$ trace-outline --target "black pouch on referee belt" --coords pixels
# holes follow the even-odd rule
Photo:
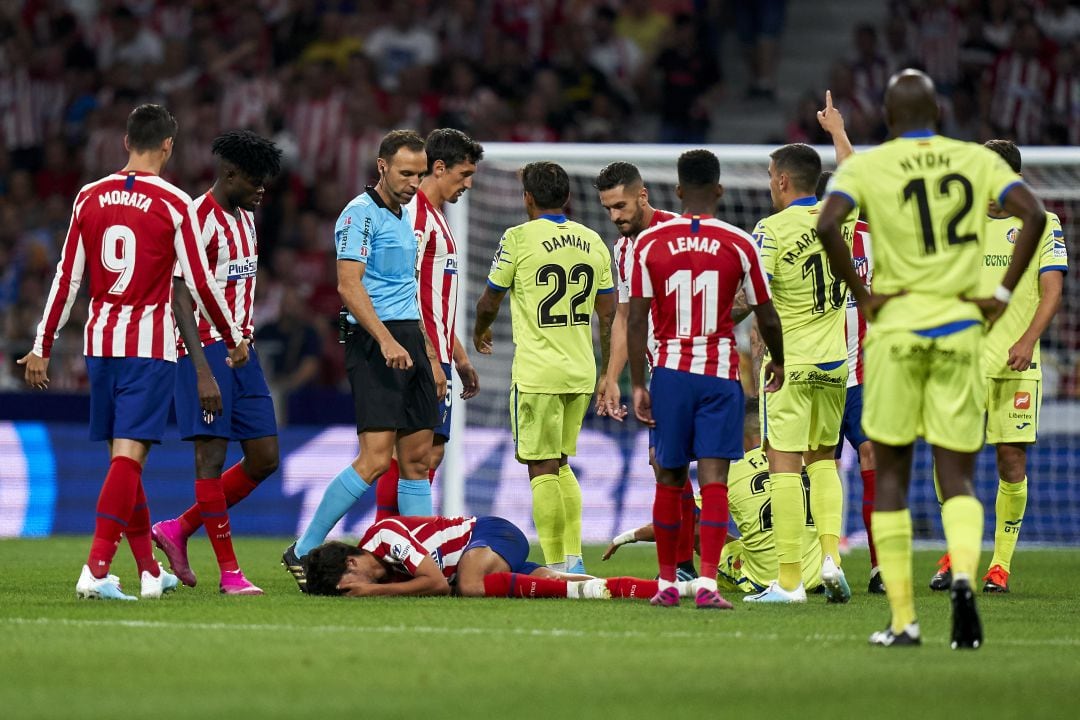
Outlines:
[[[339,311],[337,324],[338,328],[338,340],[339,344],[344,344],[348,336],[352,334],[354,330],[348,320],[349,313],[346,307],[343,305]]]

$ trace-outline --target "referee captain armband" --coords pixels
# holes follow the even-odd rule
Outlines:
[[[992,297],[1004,304],[1008,304],[1014,293],[1002,285],[999,284],[993,293]]]
[[[619,546],[637,542],[635,535],[635,531],[631,530],[630,531],[626,531],[616,536],[613,540],[613,544]]]

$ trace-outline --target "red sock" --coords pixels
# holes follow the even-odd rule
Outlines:
[[[649,600],[659,591],[659,581],[630,577],[613,577],[605,580],[612,597]]]
[[[204,521],[207,533],[216,556],[219,567],[222,572],[239,570],[231,539],[231,530],[222,482],[218,477],[211,479],[199,479],[195,481],[195,494],[200,514]]]
[[[694,558],[694,524],[693,519],[697,510],[692,482],[688,479],[682,491],[681,502],[682,509],[681,514],[683,519],[688,521],[681,523],[678,541],[677,554],[677,564],[692,563]]]
[[[400,513],[397,504],[398,482],[400,476],[398,463],[396,459],[392,459],[388,470],[377,479],[376,486],[376,511],[375,522],[389,517],[396,516]]]
[[[221,478],[221,483],[227,507],[231,507],[247,497],[259,484],[249,476],[243,468],[242,460],[224,472]],[[204,523],[197,503],[189,507],[178,519],[183,533],[188,537],[194,534]]]
[[[157,578],[160,568],[153,554],[153,548],[150,532],[151,528],[150,515],[147,501],[141,481],[137,488],[134,508],[125,534],[139,573],[148,572]]]
[[[112,459],[101,489],[97,503],[94,535],[87,563],[94,577],[101,578],[107,575],[122,534],[126,529],[131,516],[141,478],[142,468],[138,462],[128,457],[118,456]]]
[[[671,582],[676,581],[677,554],[682,511],[682,487],[674,487],[656,483],[653,511],[653,521],[660,579]]]
[[[727,484],[713,483],[701,488],[702,504],[700,523],[701,551],[701,577],[716,579],[720,555],[726,538],[729,515]]]
[[[517,573],[496,573],[484,576],[484,583],[485,597],[535,598],[554,597],[563,598],[567,597],[567,582],[559,579],[545,578]]]
[[[871,517],[875,500],[876,470],[866,470],[861,472],[863,483],[862,516],[867,535],[870,557],[871,568],[877,567],[877,554],[873,539]]]

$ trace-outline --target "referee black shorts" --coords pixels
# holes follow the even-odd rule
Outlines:
[[[355,326],[345,341],[346,370],[351,385],[356,417],[357,432],[391,430],[407,432],[435,428],[439,423],[439,412],[433,375],[426,349],[424,336],[417,320],[385,322],[386,327],[394,338],[411,356],[414,365],[407,371],[389,368],[377,342],[363,327]]]

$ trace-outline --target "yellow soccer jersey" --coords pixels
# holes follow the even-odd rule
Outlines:
[[[841,194],[861,209],[874,233],[874,293],[908,292],[887,302],[879,312],[873,327],[882,330],[925,330],[964,320],[982,320],[978,307],[960,298],[974,295],[978,288],[988,217],[985,210],[989,201],[999,201],[1020,179],[997,154],[977,144],[955,140],[919,130],[847,158],[830,181],[829,194]]]
[[[807,197],[795,201],[785,209],[758,222],[753,234],[760,248],[763,265],[769,276],[773,302],[782,323],[786,363],[790,365],[827,363],[847,359],[845,328],[847,289],[843,282],[833,276],[816,230],[820,205],[814,197]],[[854,215],[842,228],[844,238],[850,247],[855,221]]]
[[[609,249],[598,234],[581,224],[566,220],[564,216],[544,216],[507,230],[494,257],[488,279],[491,288],[510,293],[513,337],[516,346],[511,378],[520,391],[536,393],[592,393],[596,382],[591,320],[597,294],[614,292]]]
[[[1068,272],[1067,252],[1059,218],[1053,213],[1048,212],[1046,226],[1035,257],[1014,290],[1012,299],[1003,314],[987,333],[983,343],[983,369],[987,377],[1012,378],[1041,378],[1041,371],[1039,342],[1035,346],[1031,366],[1027,371],[1019,372],[1007,368],[1008,351],[1027,330],[1033,318],[1041,297],[1039,278],[1041,273],[1051,271]],[[987,226],[983,265],[979,281],[978,296],[989,297],[1000,283],[1011,261],[1014,247],[1022,223],[1015,218],[991,218]]]

